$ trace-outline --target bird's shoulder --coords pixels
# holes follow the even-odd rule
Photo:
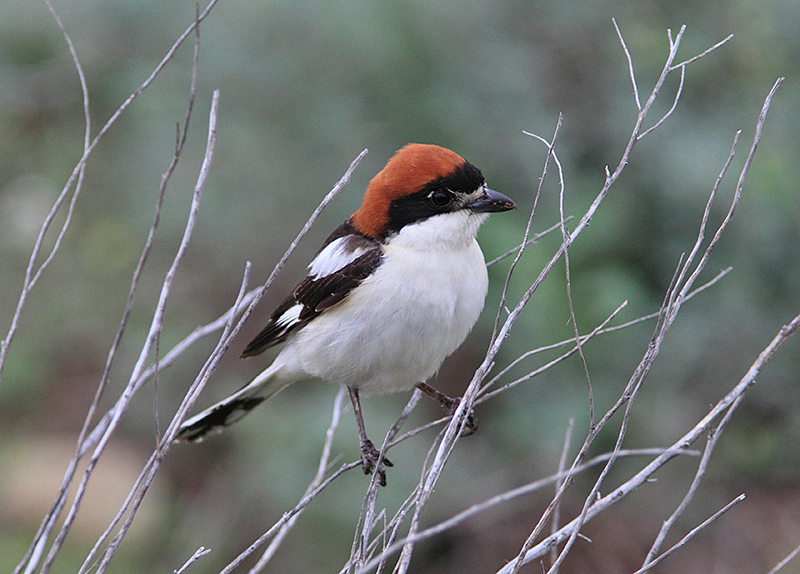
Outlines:
[[[272,313],[266,326],[247,346],[241,356],[246,357],[258,354],[270,347],[284,341],[290,333],[303,326],[329,308],[343,301],[352,291],[381,265],[384,253],[381,243],[358,232],[348,219],[329,236],[309,266],[309,273]]]

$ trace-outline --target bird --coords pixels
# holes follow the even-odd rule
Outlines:
[[[176,439],[194,443],[242,418],[269,397],[295,382],[315,378],[347,386],[360,435],[361,465],[365,474],[377,473],[380,485],[386,485],[385,466],[393,466],[367,437],[359,396],[382,394],[418,388],[436,400],[452,416],[460,400],[451,398],[426,383],[439,369],[444,360],[461,345],[479,318],[488,291],[488,276],[484,258],[475,235],[490,213],[507,211],[517,208],[510,198],[488,187],[480,170],[453,151],[436,145],[412,143],[400,148],[367,186],[361,206],[329,236],[308,266],[308,274],[274,310],[262,331],[244,349],[241,358],[252,357],[275,345],[286,343],[270,365],[239,391],[182,423]],[[470,418],[467,433],[474,429],[474,419]]]

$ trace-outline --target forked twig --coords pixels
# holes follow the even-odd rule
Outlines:
[[[201,546],[179,569],[174,572],[174,574],[183,574],[187,571],[190,566],[200,558],[205,556],[211,552],[210,550],[205,548]]]
[[[509,313],[505,321],[490,345],[483,362],[477,370],[452,418],[439,442],[432,464],[424,472],[409,530],[409,542],[404,546],[395,569],[398,574],[407,572],[413,547],[413,537],[418,530],[420,517],[458,437],[465,413],[471,408],[480,389],[480,385],[493,364],[494,358],[516,319],[541,283],[576,238],[586,227],[600,205],[628,163],[630,155],[640,133],[645,119],[668,74],[675,57],[682,34],[681,31],[671,47],[669,55],[660,76],[648,98],[641,107],[629,141],[616,168],[613,172],[606,170],[606,178],[603,186],[572,232],[557,251],[545,265],[539,275],[524,294],[518,303]],[[543,516],[526,545],[532,544],[553,510],[549,509]],[[527,554],[524,548],[513,568],[519,568]],[[630,384],[635,390],[640,379],[634,378]],[[645,376],[648,368],[643,368],[636,376]],[[583,448],[575,462],[580,461],[585,454]],[[628,401],[626,396],[616,408]],[[616,409],[607,414],[606,422]],[[586,441],[591,444],[593,437]]]
[[[666,551],[640,569],[632,574],[643,574],[649,571],[663,560],[685,545],[698,533],[710,525],[734,506],[745,499],[745,495],[741,494],[688,533],[675,544]]]
[[[745,179],[761,137],[764,122],[773,97],[783,80],[779,78],[773,86],[765,100],[758,118],[752,145],[737,182],[732,202],[728,212],[691,273],[689,271],[700,248],[713,199],[735,151],[735,145],[732,149],[720,175],[714,185],[705,209],[695,245],[676,276],[673,287],[668,291],[663,316],[655,334],[642,360],[637,367],[620,399],[606,414],[598,427],[602,426],[615,411],[625,405],[621,427],[618,432],[615,450],[621,448],[622,441],[626,433],[629,416],[634,399],[644,382],[660,349],[665,336],[674,321],[687,293],[705,266],[715,246],[731,219],[739,200]],[[612,459],[601,472],[593,487],[587,496],[580,515],[577,519],[556,563],[550,568],[553,572],[566,556],[577,537],[584,520],[614,460]],[[527,551],[524,547],[516,563],[517,570],[522,564]],[[584,445],[588,446],[593,438],[591,432]],[[528,541],[534,539],[533,532]],[[672,49],[678,48],[676,43]]]
[[[43,574],[52,563],[76,515],[87,486],[89,478],[133,395],[131,391],[136,380],[141,374],[162,327],[165,309],[176,273],[190,242],[199,211],[201,197],[207,180],[214,154],[216,138],[216,126],[219,101],[219,91],[214,91],[209,117],[207,142],[205,152],[193,193],[183,237],[164,279],[156,308],[151,321],[150,329],[121,399],[122,406],[111,420],[107,429],[100,438],[84,472],[65,522],[55,540],[42,569]],[[146,482],[138,498],[131,497],[137,489],[136,485],[127,499],[134,505],[127,519],[104,554],[97,572],[102,573],[115,553],[118,546],[131,524],[137,508],[150,482]],[[88,568],[99,545],[110,532],[113,526],[113,522],[86,558],[82,571]],[[156,469],[161,458],[154,455],[148,463],[150,468]],[[240,293],[240,299],[245,293],[246,275]],[[116,517],[120,518],[128,502],[127,500]],[[144,480],[145,470],[139,480]]]
[[[524,562],[528,563],[546,554],[550,548],[563,542],[570,537],[572,531],[580,524],[584,523],[607,509],[646,482],[650,476],[680,452],[685,449],[706,433],[715,420],[729,409],[733,403],[753,385],[759,373],[786,340],[800,330],[800,315],[796,315],[789,324],[783,326],[769,344],[759,355],[742,379],[691,429],[676,441],[659,456],[624,483],[604,496],[597,498],[589,507],[585,515],[577,517],[554,534],[541,541],[527,552]],[[498,570],[496,574],[511,574],[514,566],[510,564]]]
[[[490,509],[550,486],[557,484],[570,477],[570,472],[575,476],[608,461],[612,455],[607,453],[594,457],[569,471],[564,471],[523,485],[496,495],[482,502],[473,505],[442,522],[411,535],[411,534],[384,549],[382,553],[363,565],[359,573],[370,571],[384,557],[390,555],[406,545],[415,543],[443,533]],[[668,453],[661,449],[632,449],[622,451],[616,456],[625,458],[643,456],[661,456]],[[671,453],[677,456],[698,456],[697,452],[682,449],[678,452]]]
[[[150,86],[189,35],[194,32],[198,24],[208,16],[218,0],[210,0],[205,9],[196,17],[194,21],[179,37],[145,81],[119,106],[88,145],[84,145],[83,153],[55,201],[42,226],[34,246],[26,269],[24,283],[6,336],[0,343],[0,376],[2,372],[9,347],[18,327],[20,318],[28,296],[43,267],[35,271],[36,263],[41,251],[44,238],[70,190],[75,186],[72,203],[76,200],[76,195],[79,191],[87,160],[108,131],[134,100]],[[76,67],[80,77],[83,73],[71,44],[71,40],[67,40]],[[81,79],[81,84],[84,91],[84,110],[88,109],[85,80]],[[51,8],[53,14],[59,27],[63,32],[63,26],[55,13]],[[67,217],[60,236],[65,232],[71,218]],[[46,261],[50,261],[55,252],[52,250]],[[87,120],[87,131],[90,126]]]
[[[644,572],[649,570],[669,554],[665,553],[660,557],[656,558],[661,546],[667,535],[678,519],[686,510],[693,499],[705,475],[706,469],[714,449],[723,431],[742,399],[744,395],[740,395],[723,416],[712,432],[710,432],[700,461],[689,489],[675,510],[663,524],[646,557],[640,571]],[[677,544],[668,552],[670,553],[677,549]]]

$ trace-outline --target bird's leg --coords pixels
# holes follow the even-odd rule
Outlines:
[[[461,399],[450,397],[429,385],[423,382],[415,385],[422,391],[438,403],[448,416],[452,416],[458,407]],[[474,433],[477,429],[477,419],[471,410],[465,414],[466,422],[461,432],[461,436],[468,436]]]
[[[367,436],[363,419],[358,391],[356,388],[348,386],[348,388],[359,432],[362,463],[362,467],[365,474],[371,474],[376,467],[380,486],[386,486],[386,479],[385,466],[392,467],[393,463],[385,457],[381,458],[380,452]]]

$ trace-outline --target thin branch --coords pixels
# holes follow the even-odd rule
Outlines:
[[[558,474],[564,474],[565,470],[574,427],[575,419],[570,417],[568,424],[563,446],[558,465]],[[561,518],[561,506],[559,501],[554,510],[551,525],[551,535],[557,532]],[[557,556],[557,550],[555,547],[551,549],[551,563],[555,563]],[[556,487],[554,495],[557,495],[559,490],[563,485],[556,482]],[[557,572],[553,574],[559,574]]]
[[[77,198],[81,189],[85,171],[85,165],[79,171],[75,188],[68,208],[67,215],[51,252],[39,268],[35,275],[31,277],[44,237],[70,189],[65,186],[51,208],[42,225],[27,266],[22,290],[7,335],[0,343],[0,381],[7,351],[16,330],[28,294],[35,284],[44,268],[48,266],[58,249],[64,235],[69,227]],[[73,43],[60,18],[48,0],[45,3],[67,44],[73,64],[78,74],[82,94],[85,128],[83,148],[85,154],[88,147],[91,130],[91,119],[88,88],[84,72]],[[66,489],[63,489],[63,496],[59,496],[39,526],[32,542],[15,570],[15,574],[19,572],[25,563],[30,561],[36,566],[41,558],[47,536],[55,524],[55,519],[60,513],[65,502]],[[73,475],[77,465],[71,465],[67,472],[68,476]]]
[[[741,494],[698,526],[693,529],[688,533],[677,543],[657,558],[632,574],[643,574],[649,571],[667,557],[679,549],[687,543],[697,534],[715,521],[734,506],[745,499],[745,495]]]
[[[646,557],[642,567],[643,572],[656,564],[655,559],[668,533],[680,517],[686,510],[693,499],[704,476],[713,451],[723,431],[744,396],[742,394],[731,406],[722,418],[708,438],[707,443],[691,484],[683,499],[675,510],[663,524]]]
[[[500,301],[498,307],[492,332],[491,341],[495,338],[504,308],[510,282],[512,276],[515,269],[525,250],[529,243],[529,238],[533,220],[547,173],[551,158],[555,158],[554,148],[563,120],[563,115],[559,114],[551,143],[543,138],[534,134],[530,134],[523,132],[541,141],[548,146],[548,150],[543,167],[528,220],[526,226],[518,251],[508,270],[501,294]],[[563,186],[563,173],[561,181]]]
[[[6,337],[0,341],[0,383],[2,379],[2,372],[9,347],[19,324],[20,318],[28,295],[38,280],[43,270],[49,265],[59,248],[72,219],[75,204],[80,193],[85,172],[85,165],[79,165],[73,172],[69,183],[62,189],[45,218],[36,239],[26,268],[22,288]],[[73,43],[60,18],[50,3],[46,0],[46,4],[68,47],[73,64],[78,74],[82,94],[85,128],[83,149],[84,157],[90,149],[91,118],[87,82]],[[36,262],[43,247],[44,239],[61,207],[69,194],[74,182],[75,187],[67,210],[67,214],[50,253],[35,272]]]
[[[482,502],[473,505],[444,521],[414,534],[410,534],[405,538],[384,549],[382,553],[365,564],[356,574],[364,574],[376,566],[381,559],[391,555],[404,546],[427,539],[447,531],[486,511],[498,506],[565,480],[570,477],[570,471],[564,471],[523,485],[496,495]],[[607,453],[592,458],[571,470],[574,476],[603,463],[607,462],[612,455]],[[617,455],[622,457],[657,456],[662,456],[669,452],[662,449],[632,449],[622,451]],[[678,452],[671,453],[675,456],[698,456],[698,452],[682,449]]]
[[[628,65],[630,79],[632,84],[637,110],[641,111],[642,110],[637,83],[635,76],[634,68],[632,58],[615,18],[612,17],[612,21],[619,40],[625,54]]]
[[[41,242],[64,198],[75,183],[76,189],[73,198],[73,205],[82,180],[86,162],[105,134],[135,98],[139,96],[155,79],[161,71],[172,58],[177,49],[189,35],[210,12],[217,0],[211,0],[204,10],[170,48],[164,57],[144,83],[139,86],[114,113],[95,137],[88,145],[84,144],[84,151],[44,223],[32,252],[26,272],[26,279],[6,338],[0,342],[0,373],[2,371],[7,351],[14,334],[28,294],[32,287],[30,277],[41,248]],[[50,510],[43,520],[28,550],[15,570],[15,574],[19,574],[26,565],[28,571],[34,569],[40,560],[49,536],[66,501],[66,494],[69,489],[73,479],[78,460],[88,449],[85,440],[79,455],[71,460],[58,494]],[[81,78],[85,113],[88,114],[88,95],[82,69],[69,39],[65,32],[58,16],[53,11],[53,16],[66,38],[77,70]],[[104,420],[106,426],[112,421],[110,417]],[[100,433],[96,433],[95,442],[99,439]],[[87,134],[89,128],[87,114]],[[115,342],[111,352],[117,346]],[[41,268],[35,277],[38,278]],[[101,384],[98,393],[103,389]],[[90,420],[91,414],[85,419]],[[85,427],[80,434],[85,433]],[[51,258],[55,251],[51,251]]]
[[[174,574],[184,574],[190,566],[200,558],[205,556],[212,551],[201,546],[187,561],[182,567],[174,572]]]
[[[624,404],[625,408],[614,451],[620,448],[626,432],[632,405],[650,370],[668,330],[672,325],[683,302],[682,296],[690,290],[695,280],[706,264],[714,247],[730,221],[741,193],[745,176],[748,171],[760,138],[767,111],[776,90],[782,80],[779,79],[766,98],[757,122],[753,145],[740,175],[729,211],[693,271],[684,282],[683,278],[692,264],[699,247],[707,215],[704,214],[698,241],[682,266],[673,286],[668,292],[662,321],[644,356],[634,372],[619,400],[606,414],[600,422],[597,429],[593,428],[576,460],[581,457],[599,431],[616,411]],[[555,564],[551,568],[551,572],[556,569],[566,556],[577,538],[589,510],[599,492],[600,487],[614,462],[613,458],[603,469],[586,498],[579,517],[573,521],[572,530]],[[516,560],[513,572],[517,572],[524,562],[529,550],[526,546],[536,538],[546,516],[547,512],[532,533]],[[683,27],[671,48],[671,55],[677,50]],[[706,207],[706,213],[710,208],[710,204],[716,192],[716,183]]]
[[[180,126],[177,127],[176,144],[172,159],[166,171],[162,176],[157,205],[154,217],[146,243],[134,275],[125,312],[117,335],[122,335],[132,307],[133,299],[140,274],[152,246],[159,221],[167,184],[177,166],[187,136],[196,94],[197,76],[200,42],[200,26],[196,25],[189,98],[182,131]],[[154,380],[153,385],[154,411],[156,427],[156,443],[160,437],[159,420],[157,377],[160,367],[160,335],[157,340],[154,363]],[[113,356],[111,352],[101,380],[101,386],[107,378]],[[199,16],[199,4],[195,4],[195,11],[196,23]],[[115,339],[115,345],[119,341]]]
[[[162,370],[172,364],[187,350],[203,338],[223,329],[229,321],[243,311],[242,307],[248,306],[261,289],[257,288],[246,293],[242,299],[241,307],[234,305],[222,315],[208,324],[198,327],[172,348],[161,360],[159,365]],[[107,411],[81,445],[79,453],[80,457],[84,456],[97,442],[108,427],[110,421],[121,405],[118,403]],[[134,385],[133,392],[137,392],[156,372],[155,365],[151,365],[137,380]]]
[[[785,341],[800,330],[800,313],[788,324],[783,326],[732,390],[721,399],[714,406],[693,428],[688,431],[660,455],[624,483],[606,495],[596,499],[584,516],[580,516],[561,528],[557,533],[548,537],[529,550],[523,561],[528,563],[546,554],[552,546],[560,544],[568,538],[578,524],[583,524],[625,497],[647,481],[649,477],[681,451],[687,448],[701,436],[706,433],[715,420],[724,413],[755,383],[757,376]],[[511,574],[513,565],[509,564],[497,571],[497,574]]]
[[[478,398],[475,402],[476,405],[485,402],[500,393],[508,390],[523,382],[531,379],[566,359],[576,353],[578,349],[577,345],[573,347],[566,352],[547,363],[515,380],[510,382],[499,388],[491,392],[485,392],[490,387],[522,359],[547,349],[554,348],[568,344],[574,343],[575,339],[568,339],[568,340],[545,347],[541,347],[523,354],[505,368],[482,387]],[[627,306],[628,302],[624,301],[600,324],[591,332],[581,337],[581,344],[584,344],[598,334],[608,332],[614,328],[604,328],[619,312]]]
[[[524,244],[525,247],[535,244],[541,238],[554,231],[559,229],[562,224],[574,219],[574,216],[569,216],[562,222],[558,222],[543,231],[533,235]],[[517,253],[523,245],[522,241],[516,246],[503,254],[485,263],[487,267],[491,266],[505,259],[511,255]],[[528,132],[522,132],[533,137],[539,137],[532,134],[528,134]]]
[[[6,336],[0,343],[0,374],[1,376],[9,346],[18,327],[20,317],[29,293],[32,287],[31,281],[34,276],[34,268],[42,247],[43,240],[54,218],[73,185],[79,186],[82,180],[86,162],[106,133],[135,99],[150,86],[185,40],[195,29],[198,24],[207,17],[218,0],[210,0],[209,4],[195,20],[179,37],[145,81],[119,106],[90,143],[84,147],[83,154],[77,163],[45,220],[41,228],[27,265],[23,287],[14,312],[9,330]]]
[[[44,0],[47,6],[68,46],[71,58],[79,77],[82,95],[85,126],[84,141],[84,154],[90,144],[91,128],[91,119],[88,88],[85,76],[73,43],[60,18],[52,6],[49,0]],[[34,286],[43,272],[53,259],[58,251],[71,222],[78,196],[82,188],[82,184],[85,173],[85,163],[81,169],[68,207],[66,216],[52,248],[50,252],[30,281],[28,289]],[[57,202],[50,211],[54,217],[60,206]],[[41,229],[46,233],[52,220],[51,216],[48,222]]]
[[[727,37],[712,46],[699,54],[692,57],[686,60],[674,65],[670,69],[671,72],[679,68],[683,68],[692,63],[698,60],[719,48],[725,44],[733,38],[735,34],[729,34]]]
[[[104,571],[133,522],[135,515],[161,464],[172,444],[180,423],[188,411],[188,404],[193,403],[199,393],[199,388],[185,397],[170,424],[165,435],[161,440],[145,465],[115,517],[98,540],[84,563],[80,574],[91,568],[90,563],[98,549],[115,528],[127,511],[128,515],[119,531],[104,552],[98,573]],[[230,343],[233,323],[236,313],[234,313],[225,326],[218,342],[198,378],[208,379]],[[235,305],[241,308],[249,280],[251,265],[247,262]]]
[[[587,384],[589,415],[589,428],[594,427],[595,423],[594,395],[588,365],[582,348],[580,331],[577,322],[572,294],[572,283],[571,279],[569,249],[564,250],[565,283],[567,300],[570,318],[573,328],[574,339],[584,376]],[[559,193],[559,212],[562,223],[560,227],[562,236],[562,241],[566,244],[569,238],[569,232],[564,224],[565,218],[564,206],[565,188],[562,165],[556,156],[553,157],[558,169],[560,186]]]
[[[479,404],[488,400],[495,395],[510,389],[525,381],[530,379],[572,355],[578,350],[574,347],[566,353],[560,356],[555,360],[491,392],[485,392],[509,371],[523,360],[536,354],[574,344],[574,339],[570,338],[525,352],[510,363],[484,385],[475,404]],[[627,304],[625,300],[617,309],[590,333],[582,336],[580,343],[584,344],[590,339],[597,335],[611,333],[659,317],[662,311],[647,314],[616,326],[605,327]],[[683,301],[685,302],[712,286],[733,269],[728,267],[717,274],[714,278],[687,294]]]
[[[163,281],[157,305],[151,321],[150,329],[121,399],[123,407],[119,409],[100,438],[84,472],[64,524],[59,532],[43,565],[42,574],[49,570],[78,511],[90,477],[109,440],[133,396],[132,389],[140,375],[157,337],[161,330],[167,301],[170,295],[173,281],[191,239],[199,211],[200,202],[213,158],[216,139],[216,125],[219,100],[219,91],[214,91],[209,118],[207,144],[203,160],[195,186],[183,235],[177,251]],[[112,544],[107,551],[97,573],[103,572],[117,548]],[[114,539],[118,545],[127,530],[124,526]],[[128,526],[135,512],[132,511],[126,524]],[[84,566],[90,562],[92,552],[85,562]]]
[[[326,436],[319,462],[317,472],[304,493],[304,497],[309,496],[322,482],[329,467],[333,440],[340,421],[343,401],[345,394],[346,388],[341,386],[335,398],[331,422],[326,432]],[[302,511],[299,511],[284,523],[256,564],[249,572],[249,574],[259,574],[266,566],[296,522]]]
[[[772,569],[767,574],[775,574],[781,570],[795,557],[800,553],[800,545],[799,545],[783,559]]]
[[[640,140],[656,129],[673,114],[676,108],[683,90],[685,78],[685,67],[681,67],[681,72],[679,85],[677,90],[671,107],[655,124],[646,130],[637,137],[637,140]]]

